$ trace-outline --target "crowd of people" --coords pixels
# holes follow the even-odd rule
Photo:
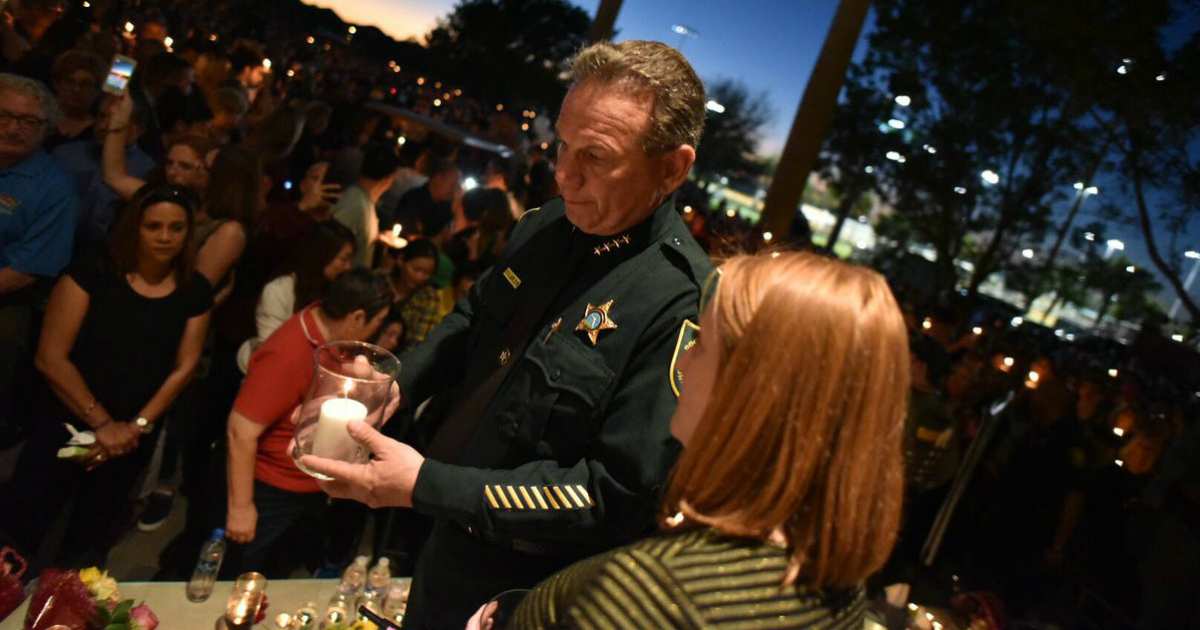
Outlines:
[[[636,626],[647,618],[683,628],[720,615],[697,567],[716,560],[770,569],[766,584],[791,588],[778,614],[853,627],[873,586],[909,585],[913,601],[954,600],[970,614],[996,621],[1008,615],[1068,624],[1188,627],[1200,581],[1200,435],[1194,378],[1158,378],[1130,349],[1064,341],[985,305],[918,296],[872,272],[810,254],[768,252],[721,261],[720,249],[762,247],[762,236],[715,209],[686,178],[699,139],[693,95],[679,95],[673,141],[654,135],[622,155],[662,181],[595,175],[606,157],[573,148],[595,136],[636,137],[589,112],[615,112],[636,121],[641,103],[594,89],[614,85],[641,97],[640,73],[670,71],[677,85],[700,85],[686,63],[653,47],[604,50],[585,59],[562,111],[560,147],[537,141],[519,117],[370,57],[340,39],[317,38],[285,20],[262,21],[252,3],[13,0],[7,4],[0,78],[0,439],[22,447],[13,474],[0,488],[0,534],[39,566],[100,564],[131,527],[151,531],[165,522],[180,492],[188,497],[186,526],[159,557],[161,579],[183,579],[213,527],[224,527],[233,545],[224,572],[337,574],[350,561],[373,507],[416,507],[377,514],[374,547],[411,573],[431,528],[436,553],[477,543],[478,584],[447,609],[457,614],[508,582],[486,579],[488,563],[521,573],[526,588],[547,577],[516,614],[527,625]],[[407,399],[381,437],[356,433],[356,439],[397,454],[402,443],[439,450],[446,437],[413,421],[417,403],[434,398],[426,414],[452,424],[465,410],[429,372],[488,392],[500,402],[473,412],[496,420],[502,455],[463,438],[470,461],[421,467],[424,481],[383,499],[350,485],[322,486],[292,463],[293,413],[312,379],[314,348],[338,340],[370,341],[413,363],[401,381]],[[659,294],[642,323],[589,302],[580,325],[545,315],[586,292],[572,288],[570,272],[598,285],[608,277],[619,307]],[[376,105],[386,100],[514,149],[509,158],[466,147]],[[494,387],[469,365],[527,344],[529,369]],[[578,566],[563,563],[644,534],[656,508],[661,535]],[[672,596],[614,590],[631,575],[685,584]],[[137,60],[126,90],[102,90],[115,54]],[[583,358],[605,331],[621,326],[646,335],[606,347],[603,361]],[[660,244],[666,261],[639,276],[638,237]],[[553,524],[578,533],[546,535],[524,511],[567,508]],[[518,290],[524,276],[558,288],[513,302],[499,292]],[[604,602],[619,595],[633,598],[639,618],[616,618]],[[530,329],[524,339],[489,342],[503,323]],[[557,227],[572,224],[560,253],[539,236]],[[42,515],[67,511],[67,529],[52,536]],[[607,509],[607,520],[570,513],[573,502]],[[539,436],[508,416],[542,413]],[[480,468],[528,475],[490,482]],[[770,599],[732,588],[722,592],[761,604]],[[586,334],[569,342],[556,336],[562,324]],[[593,249],[606,266],[590,268],[578,259]],[[422,585],[456,577],[426,569]],[[704,252],[723,264],[718,284]],[[629,220],[644,191],[649,210]],[[460,352],[462,365],[446,365],[448,349]],[[367,472],[337,468],[346,480]],[[703,286],[707,311],[695,310]]]

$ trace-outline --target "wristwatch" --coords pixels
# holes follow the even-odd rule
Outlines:
[[[146,434],[150,433],[153,429],[153,423],[145,417],[139,417],[133,422],[139,429],[141,434]]]

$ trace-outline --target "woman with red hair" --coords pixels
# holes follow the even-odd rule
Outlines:
[[[883,566],[895,542],[901,513],[903,424],[909,389],[908,341],[902,315],[884,279],[872,270],[803,253],[735,257],[724,264],[708,292],[711,297],[701,319],[701,335],[680,361],[684,389],[670,429],[685,447],[665,492],[659,521],[660,535],[578,563],[540,583],[521,603],[508,627],[698,628],[803,627],[862,628],[865,609],[864,581]],[[486,605],[471,622],[478,625],[490,608]]]

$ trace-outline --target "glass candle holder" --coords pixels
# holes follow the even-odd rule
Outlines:
[[[384,423],[390,405],[398,394],[394,379],[400,371],[400,361],[387,350],[367,343],[351,341],[340,341],[323,344],[314,351],[315,371],[307,393],[298,413],[292,452],[297,468],[318,479],[329,480],[327,476],[305,468],[299,461],[304,454],[353,463],[365,462],[369,454],[347,432],[347,423],[362,420],[377,429]]]
[[[251,572],[240,575],[235,582],[228,601],[225,616],[226,626],[232,630],[248,629],[252,627],[264,600],[267,583],[267,578],[259,573]]]

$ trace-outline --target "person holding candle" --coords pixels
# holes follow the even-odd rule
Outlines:
[[[191,239],[198,199],[190,189],[174,186],[147,186],[118,217],[106,255],[74,264],[53,288],[35,362],[54,396],[47,396],[13,476],[3,491],[1,525],[27,552],[34,553],[46,532],[45,516],[59,514],[69,501],[74,507],[57,560],[76,564],[92,552],[106,553],[104,538],[121,515],[131,490],[151,459],[162,419],[193,374],[200,357],[212,302],[212,288],[192,267]],[[79,462],[55,457],[70,437],[63,422],[80,431],[94,431],[95,443]],[[90,560],[102,566],[103,557]]]
[[[371,337],[389,312],[391,293],[385,280],[360,267],[342,273],[327,286],[321,300],[298,312],[277,329],[251,356],[246,377],[228,419],[227,507],[224,527],[231,544],[224,568],[232,575],[255,569],[271,577],[287,577],[290,562],[298,558],[295,553],[275,564],[271,555],[279,539],[298,524],[300,536],[313,534],[302,526],[314,522],[327,503],[315,480],[295,466],[290,450],[294,429],[292,414],[302,402],[314,372],[313,351],[324,343],[344,340],[363,341]],[[330,408],[330,422],[346,423],[354,410]]]
[[[679,391],[674,365],[695,332],[701,286],[713,268],[675,209],[674,192],[686,181],[703,128],[704,88],[685,57],[660,42],[595,43],[574,60],[575,82],[564,100],[557,123],[560,145],[556,175],[564,197],[523,215],[501,256],[425,341],[403,357],[404,368],[396,380],[411,409],[432,398],[413,431],[425,454],[352,422],[350,432],[378,456],[368,464],[349,464],[306,455],[301,463],[335,478],[323,484],[328,493],[378,506],[410,507],[435,521],[417,562],[405,625],[415,629],[459,627],[489,596],[506,589],[528,588],[573,561],[633,541],[653,526],[656,501],[679,450],[668,429]]]

